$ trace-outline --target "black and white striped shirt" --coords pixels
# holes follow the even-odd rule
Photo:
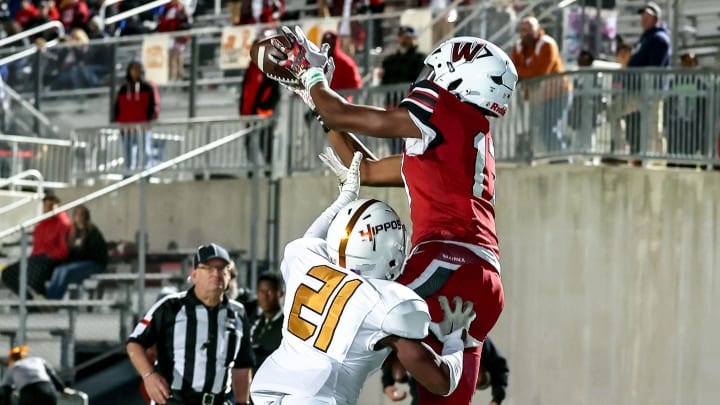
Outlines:
[[[254,364],[254,356],[250,344],[249,327],[242,304],[225,298],[221,304],[213,308],[206,307],[196,296],[193,287],[187,291],[170,295],[158,301],[138,324],[128,339],[129,342],[135,342],[146,348],[156,345],[157,353],[156,371],[167,380],[172,390],[217,394],[229,392],[231,383],[230,372],[232,368],[252,368]]]

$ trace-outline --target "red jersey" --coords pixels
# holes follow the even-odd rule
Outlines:
[[[431,240],[452,241],[479,246],[482,257],[499,270],[499,250],[495,224],[494,197],[495,170],[494,149],[487,118],[473,106],[462,102],[454,95],[429,81],[421,81],[412,87],[400,106],[408,109],[411,118],[423,134],[421,139],[410,138],[405,140],[402,171],[410,203],[413,228],[412,245]]]

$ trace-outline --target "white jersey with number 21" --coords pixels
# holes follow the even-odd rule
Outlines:
[[[362,386],[369,375],[380,367],[391,350],[386,349],[374,350],[378,341],[391,335],[420,340],[426,336],[430,320],[427,304],[410,289],[395,282],[364,278],[329,262],[326,241],[318,238],[302,238],[289,243],[286,247],[281,269],[286,286],[286,295],[283,311],[285,315],[281,345],[261,366],[252,382],[251,391],[255,404],[327,404],[350,405],[356,403]]]

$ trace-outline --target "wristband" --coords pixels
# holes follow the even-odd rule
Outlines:
[[[155,370],[150,370],[152,371],[149,371],[142,375],[142,379],[144,380],[150,376],[155,373]]]
[[[301,81],[304,85],[306,90],[309,94],[312,87],[324,81],[327,85],[327,80],[321,68],[309,68],[301,77]]]

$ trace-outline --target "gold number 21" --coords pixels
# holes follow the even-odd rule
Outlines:
[[[314,347],[326,353],[332,340],[341,315],[348,301],[363,281],[355,279],[343,283],[347,274],[327,266],[322,265],[314,267],[306,274],[323,283],[319,289],[315,290],[304,284],[300,285],[295,294],[288,320],[288,331],[305,342],[314,335],[318,325],[312,323],[300,317],[302,306],[320,315],[324,314],[328,305],[327,313],[320,327],[320,331],[314,343]],[[334,299],[330,302],[330,297],[338,288],[340,289]]]

